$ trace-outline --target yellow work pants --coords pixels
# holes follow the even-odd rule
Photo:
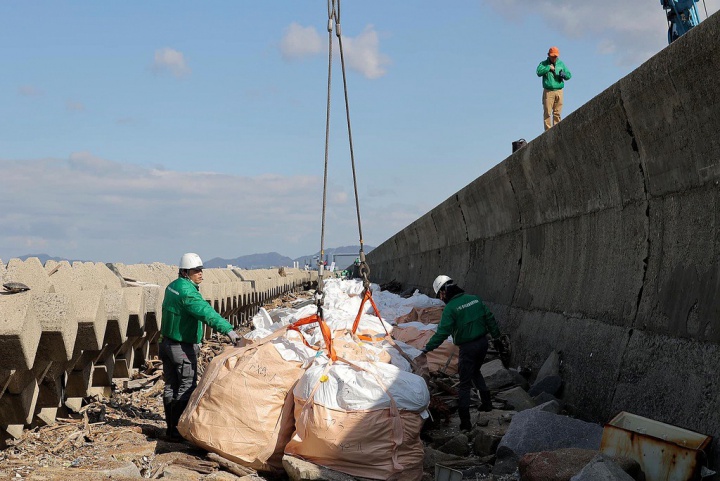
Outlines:
[[[560,122],[563,103],[563,89],[555,90],[550,90],[544,89],[542,99],[543,103],[544,121],[544,126],[546,131],[556,124]]]

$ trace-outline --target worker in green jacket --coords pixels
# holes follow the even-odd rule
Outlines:
[[[196,253],[185,253],[180,260],[178,278],[166,287],[162,308],[161,331],[162,337],[159,352],[163,365],[163,371],[165,384],[163,398],[167,427],[167,437],[173,440],[182,440],[177,428],[178,421],[189,401],[191,395],[197,384],[197,358],[203,335],[203,323],[228,336],[235,344],[239,338],[232,325],[220,316],[200,294],[199,285],[203,280],[203,267],[201,258]]]
[[[470,418],[470,404],[471,390],[473,383],[480,393],[481,401],[480,411],[492,411],[492,402],[491,395],[480,370],[488,350],[488,332],[494,339],[494,347],[501,353],[506,349],[500,339],[501,333],[492,313],[487,308],[479,297],[465,293],[463,289],[454,284],[451,278],[445,275],[439,275],[432,284],[436,294],[446,305],[436,332],[428,341],[422,351],[425,354],[437,348],[451,335],[455,345],[459,346],[458,369],[459,373],[458,400],[458,411],[460,418],[460,430],[472,430]]]
[[[556,124],[560,122],[563,103],[563,94],[564,82],[572,77],[571,73],[563,62],[559,58],[559,49],[556,47],[551,47],[548,52],[548,57],[537,66],[537,76],[542,77],[543,94],[542,98],[544,117],[544,127],[546,131]]]

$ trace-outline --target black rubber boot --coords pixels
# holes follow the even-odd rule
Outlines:
[[[178,422],[189,402],[186,400],[182,401],[178,400],[173,402],[172,415],[172,420],[174,435],[181,440],[183,439],[181,435],[177,429]]]
[[[163,400],[163,404],[164,408],[166,422],[167,426],[165,436],[167,438],[171,438],[179,435],[173,422],[174,419],[173,414],[173,402],[169,401]]]
[[[470,431],[472,428],[470,413],[470,408],[459,408],[458,411],[460,419],[460,431]]]
[[[480,391],[481,405],[478,407],[479,411],[488,412],[493,410],[492,402],[492,398],[489,390],[487,391]]]

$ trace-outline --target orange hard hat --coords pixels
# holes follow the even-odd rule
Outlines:
[[[560,53],[559,54],[559,49],[556,47],[554,46],[550,48],[548,52],[548,56],[553,57],[559,57]]]

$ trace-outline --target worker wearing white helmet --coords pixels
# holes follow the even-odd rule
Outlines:
[[[500,339],[501,334],[493,314],[487,308],[479,297],[468,294],[454,283],[451,278],[445,275],[440,275],[433,281],[433,288],[437,297],[446,303],[437,331],[428,341],[422,353],[430,352],[439,346],[451,335],[454,343],[459,346],[458,370],[460,382],[458,388],[458,411],[461,421],[460,430],[472,430],[470,418],[470,396],[473,383],[480,392],[481,400],[480,411],[492,411],[492,401],[491,396],[480,370],[488,349],[487,333],[491,334],[494,339],[495,347],[502,353],[505,348]]]
[[[165,384],[163,397],[167,426],[167,437],[173,439],[182,439],[177,429],[177,424],[197,384],[197,357],[203,336],[203,325],[207,325],[228,336],[235,344],[239,337],[230,323],[220,316],[199,293],[199,285],[203,280],[203,264],[201,259],[196,253],[185,253],[180,260],[178,278],[168,285],[165,292],[162,308],[161,332],[162,336],[159,353],[162,361]]]

